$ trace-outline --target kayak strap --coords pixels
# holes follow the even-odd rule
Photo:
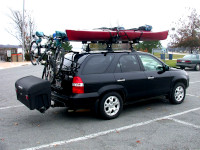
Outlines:
[[[127,31],[123,31],[124,35],[120,34],[122,35],[118,34],[121,32],[118,31],[116,36],[113,36],[111,32],[109,32],[110,36],[109,44],[110,43],[117,43],[121,37],[126,36],[129,42],[130,41],[131,41],[129,37],[127,33],[125,32]],[[133,43],[139,43],[140,40],[143,34],[143,31],[140,31],[141,33],[139,37],[133,40],[132,39]]]
[[[141,33],[139,39],[142,37],[143,33],[143,31],[141,31]]]

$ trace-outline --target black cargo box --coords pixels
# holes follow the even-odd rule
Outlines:
[[[33,76],[27,76],[20,79],[19,79],[15,82],[15,86],[17,95],[17,99],[25,105],[31,110],[32,110],[36,109],[40,111],[45,110],[49,108],[51,104],[51,86],[49,81]]]

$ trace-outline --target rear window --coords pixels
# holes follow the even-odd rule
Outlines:
[[[83,69],[82,74],[86,75],[87,74],[100,74],[105,72],[111,63],[114,57],[112,54],[106,54],[108,55],[103,56],[105,55],[98,55],[90,57]]]
[[[81,54],[69,53],[67,54],[66,54],[64,58],[65,58],[63,63],[64,67],[70,67],[72,63],[73,60],[75,62],[78,63],[79,66],[85,59],[88,55],[89,54]]]
[[[74,60],[73,56],[74,58],[74,53],[69,53],[64,56],[65,59],[64,60],[63,65],[67,67],[71,66],[72,62],[73,58]]]
[[[117,65],[116,72],[127,72],[140,71],[140,67],[138,62],[135,56],[133,55],[122,55],[119,60],[118,64]]]

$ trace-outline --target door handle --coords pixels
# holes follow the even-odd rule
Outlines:
[[[152,77],[148,77],[149,80],[151,80],[155,78],[151,76]]]
[[[117,82],[124,82],[126,80],[124,79],[118,79]]]

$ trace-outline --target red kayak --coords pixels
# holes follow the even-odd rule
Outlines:
[[[116,31],[108,31],[110,30],[104,31],[91,31],[73,30],[66,30],[68,40],[73,41],[108,41],[112,38],[115,37],[119,37],[119,40],[122,41],[132,41],[136,39],[138,39],[141,41],[151,41],[164,40],[166,39],[168,35],[168,31],[157,32],[145,31],[124,30]]]

